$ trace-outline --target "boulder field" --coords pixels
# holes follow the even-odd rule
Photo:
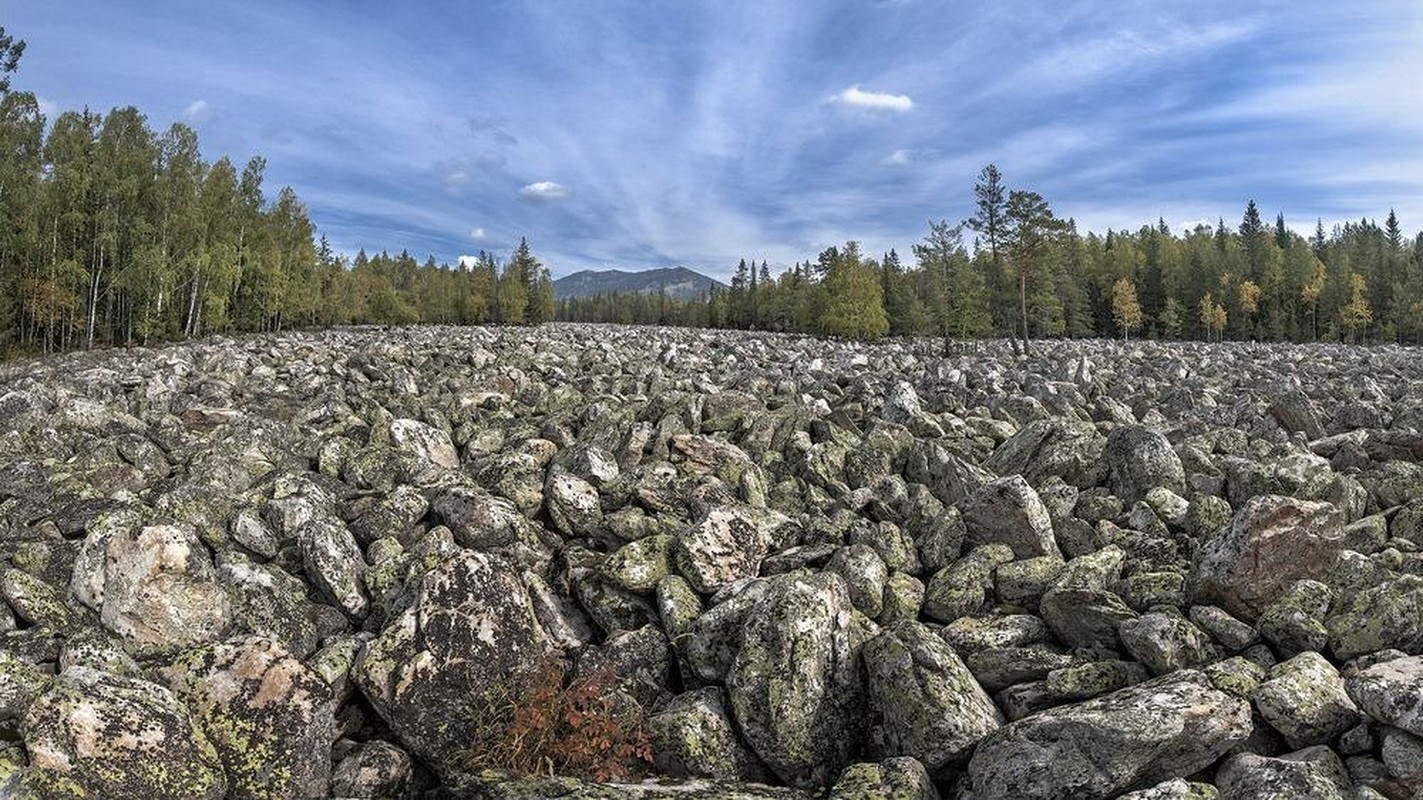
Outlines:
[[[1003,342],[843,342],[788,335],[559,324],[533,328],[347,328],[82,353],[0,364],[0,796],[32,797],[929,798],[1414,798],[1423,796],[1423,352],[1400,347],[1042,341],[1024,358]],[[644,775],[520,775],[489,768],[505,703],[550,663],[566,671],[565,685],[601,687],[582,707],[630,709],[642,723]]]

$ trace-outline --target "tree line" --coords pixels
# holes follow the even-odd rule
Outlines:
[[[218,332],[263,331],[357,323],[536,323],[553,319],[552,279],[524,239],[502,266],[488,253],[454,267],[417,262],[406,252],[348,259],[333,253],[324,235],[318,238],[307,208],[289,186],[269,198],[264,192],[265,159],[255,155],[240,166],[226,155],[209,164],[202,158],[197,132],[180,122],[156,133],[138,108],[122,107],[105,114],[69,110],[47,121],[34,94],[9,88],[25,46],[0,28],[0,303],[0,356],[120,344],[144,344]]]
[[[1247,202],[1239,226],[1198,224],[1178,235],[1161,218],[1136,230],[1079,233],[1073,220],[1058,217],[1036,191],[1006,189],[999,169],[989,164],[974,185],[975,215],[958,223],[932,221],[923,240],[913,246],[913,263],[906,265],[893,249],[877,259],[864,255],[856,241],[831,248],[772,277],[766,262],[740,261],[728,288],[693,301],[617,296],[563,300],[558,305],[559,319],[660,324],[683,324],[867,338],[934,335],[947,338],[1012,337],[1025,349],[1034,338],[1109,336],[1220,340],[1423,342],[1423,233],[1408,240],[1392,210],[1382,226],[1367,218],[1326,229],[1321,221],[1307,239],[1288,229],[1282,213],[1268,225],[1253,201]]]
[[[1008,188],[993,164],[982,170],[973,187],[974,215],[960,222],[933,221],[906,264],[894,250],[872,258],[854,241],[831,247],[772,276],[768,262],[741,259],[727,288],[690,301],[657,294],[621,294],[554,301],[550,274],[524,239],[503,264],[488,252],[453,265],[416,261],[409,253],[345,256],[335,254],[290,186],[266,196],[264,158],[203,160],[196,131],[178,122],[159,134],[136,108],[68,111],[46,121],[33,94],[9,89],[25,45],[0,29],[0,355],[172,340],[212,333],[369,323],[536,324],[554,319],[784,331],[857,338],[930,334],[946,338],[1013,337],[1025,349],[1034,338],[1133,335],[1161,338],[1382,341],[1423,341],[1423,234],[1407,240],[1392,211],[1382,226],[1366,218],[1301,237],[1287,228],[1281,214],[1270,226],[1250,201],[1238,226],[1200,224],[1177,235],[1161,219],[1135,230],[1082,234],[1035,191]]]

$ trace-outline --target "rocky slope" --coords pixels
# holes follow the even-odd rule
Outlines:
[[[1417,350],[1046,342],[1026,361],[991,343],[942,359],[934,342],[864,345],[720,332],[547,325],[539,329],[339,330],[85,354],[0,366],[0,794],[73,797],[376,796],[799,797],[826,789],[836,798],[1265,797],[1417,798],[1423,790],[1423,367]],[[679,780],[596,784],[465,771],[480,699],[553,652],[583,672],[609,667],[647,712],[658,770]]]

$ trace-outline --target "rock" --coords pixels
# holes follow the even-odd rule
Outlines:
[[[16,658],[8,653],[0,651],[0,722],[22,719],[32,703],[49,689],[53,681],[53,676],[39,667]]]
[[[1078,661],[1075,657],[1040,647],[1005,647],[980,650],[968,654],[965,658],[966,665],[977,681],[986,691],[997,692],[1015,684],[1042,681],[1053,671],[1077,665]]]
[[[70,667],[59,676],[54,687],[36,700],[24,718],[23,733],[30,766],[19,774],[19,790],[24,796],[98,798],[125,797],[165,797],[218,798],[226,797],[227,785],[220,759],[183,704],[166,688],[140,679],[117,676],[82,667]]]
[[[470,717],[464,707],[494,685],[515,680],[522,669],[536,661],[547,650],[547,636],[537,622],[528,595],[511,564],[498,557],[463,549],[424,576],[415,604],[388,622],[378,636],[364,646],[352,671],[361,693],[413,753],[438,768],[449,769],[459,762],[469,737]]]
[[[74,623],[73,616],[61,598],[51,586],[23,571],[16,569],[9,569],[0,574],[0,592],[19,618],[29,625],[53,628],[59,630],[68,630]]]
[[[1128,652],[1156,675],[1161,675],[1180,669],[1193,668],[1214,659],[1215,652],[1204,632],[1186,620],[1171,614],[1152,612],[1138,618],[1123,620],[1118,630],[1120,640]]]
[[[803,788],[829,784],[851,758],[862,733],[865,718],[864,689],[859,672],[859,651],[864,637],[852,618],[852,607],[844,581],[834,574],[821,573],[808,576],[786,575],[771,580],[766,594],[747,619],[740,646],[727,677],[727,686],[736,720],[752,748],[774,773],[790,785]]]
[[[1021,559],[1043,556],[1062,557],[1053,535],[1053,526],[1045,506],[1035,490],[1019,475],[991,480],[969,496],[962,507],[968,541],[977,544],[1002,543],[1012,548],[1015,557]]]
[[[1324,579],[1335,566],[1342,551],[1343,517],[1333,505],[1271,495],[1255,497],[1235,514],[1229,526],[1203,544],[1193,575],[1193,593],[1197,602],[1216,603],[1232,614],[1246,620],[1253,620],[1290,585],[1301,579]]]
[[[1366,668],[1346,681],[1348,695],[1363,712],[1375,721],[1402,729],[1423,737],[1423,656],[1409,656],[1385,661]]]
[[[1326,432],[1321,421],[1321,414],[1313,402],[1299,388],[1295,387],[1281,393],[1271,401],[1267,411],[1285,431],[1303,433],[1307,439],[1313,441],[1323,438]]]
[[[864,762],[855,764],[846,769],[837,780],[828,797],[832,800],[937,800],[940,796],[924,766],[911,757],[894,757],[879,763]]]
[[[335,737],[335,695],[326,681],[272,640],[252,636],[185,652],[163,672],[173,692],[190,706],[196,726],[216,750],[226,772],[229,793],[252,798],[311,797],[326,795],[331,774],[329,744]]]
[[[139,525],[117,518],[90,535],[76,561],[71,585],[77,598],[99,612],[103,624],[139,655],[160,655],[220,638],[231,622],[232,608],[227,591],[215,581],[217,576],[208,550],[191,527],[183,524]]]
[[[1258,640],[1258,634],[1253,627],[1237,619],[1224,610],[1214,606],[1191,606],[1188,617],[1228,652],[1233,653],[1239,652]]]
[[[1338,659],[1346,659],[1388,648],[1396,648],[1411,654],[1423,654],[1423,576],[1403,575],[1378,585],[1364,588],[1356,594],[1343,596],[1326,623],[1329,634],[1330,648]]]
[[[1169,777],[1188,775],[1206,767],[1252,731],[1248,702],[1214,689],[1200,672],[1185,670],[1081,703],[1050,709],[1006,725],[980,743],[968,767],[975,798],[1108,797],[1134,786],[1150,785]]]
[[[1108,436],[1102,455],[1108,467],[1110,483],[1114,494],[1128,507],[1145,498],[1149,489],[1162,486],[1178,495],[1185,495],[1185,475],[1181,460],[1164,436],[1141,425],[1121,425],[1114,428]]]
[[[677,536],[674,558],[678,571],[699,593],[710,594],[738,579],[755,576],[762,560],[766,557],[771,543],[770,536],[749,513],[737,508],[714,509],[701,522],[684,528]]]
[[[1305,652],[1272,668],[1268,679],[1257,686],[1253,693],[1254,702],[1263,717],[1296,749],[1311,745],[1326,744],[1358,723],[1361,715],[1346,692],[1344,683],[1338,673],[1324,657],[1314,652]]]
[[[1059,641],[1071,647],[1115,649],[1118,641],[1117,630],[1124,622],[1138,616],[1115,593],[1098,589],[1080,589],[1058,588],[1045,594],[1041,603],[1042,617]]]
[[[678,778],[702,777],[724,780],[765,782],[771,777],[765,766],[741,739],[726,707],[722,688],[706,687],[678,695],[672,702],[648,718],[648,727],[651,735],[656,766],[659,772]]]
[[[367,566],[358,544],[349,529],[338,521],[330,519],[316,519],[303,525],[296,531],[306,572],[325,600],[355,618],[363,617],[367,613],[369,602],[362,576]]]
[[[390,440],[393,447],[397,450],[415,458],[423,465],[426,474],[433,473],[441,469],[454,469],[460,465],[459,454],[447,433],[413,419],[398,419],[390,422]]]
[[[969,655],[985,649],[1002,648],[1016,648],[1047,642],[1051,634],[1041,619],[1032,615],[1000,613],[986,616],[963,616],[946,625],[939,633],[959,654]]]
[[[1335,754],[1325,746],[1315,746],[1276,758],[1247,753],[1236,755],[1224,763],[1217,774],[1216,783],[1221,800],[1283,800],[1295,798],[1317,798],[1321,800],[1343,800],[1350,797],[1351,782],[1343,764]]]
[[[868,617],[878,617],[884,606],[885,585],[888,578],[888,571],[884,562],[876,552],[868,546],[852,544],[836,551],[826,566],[826,571],[839,574],[845,582],[854,607]]]
[[[1118,800],[1216,800],[1218,793],[1214,785],[1202,783],[1193,783],[1181,778],[1174,778],[1150,788],[1127,793],[1119,796]]]
[[[602,568],[605,577],[620,588],[632,592],[647,592],[653,590],[661,580],[671,572],[672,555],[676,539],[672,535],[663,534],[648,537],[628,543],[609,556]]]
[[[598,490],[591,484],[581,478],[558,467],[549,470],[544,490],[545,509],[555,529],[564,536],[586,538],[598,533],[602,525],[603,514]]]
[[[978,547],[957,562],[936,572],[926,586],[923,608],[924,615],[943,621],[952,621],[962,616],[979,612],[987,598],[987,591],[992,585],[992,575],[995,568],[1012,560],[1013,554],[1007,545],[990,544]]]
[[[726,597],[696,617],[675,639],[685,680],[711,683],[723,683],[742,642],[742,634],[754,610],[761,604],[769,589],[769,581],[764,579],[753,579],[730,588]],[[668,590],[677,591],[675,585],[668,581]]]
[[[871,706],[879,712],[882,726],[883,755],[913,756],[933,773],[965,758],[976,743],[1003,723],[1002,716],[956,653],[943,640],[918,623],[907,620],[890,627],[864,644],[863,655]]]
[[[412,760],[402,749],[390,743],[378,740],[358,743],[332,770],[330,785],[330,795],[336,797],[363,798],[394,797],[403,796],[403,791],[410,779],[412,770]]]

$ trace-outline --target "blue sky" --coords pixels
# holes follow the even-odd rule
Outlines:
[[[29,43],[14,87],[37,92],[46,111],[136,105],[158,131],[179,120],[198,130],[206,157],[266,155],[268,196],[291,184],[338,251],[401,249],[447,262],[482,248],[503,255],[525,234],[556,276],[583,268],[687,265],[724,278],[742,255],[782,266],[854,237],[872,254],[895,246],[905,258],[932,219],[960,220],[972,213],[972,182],[984,163],[997,162],[1009,187],[1035,189],[1083,229],[1135,228],[1162,215],[1175,230],[1220,216],[1237,225],[1247,198],[1301,231],[1347,219],[1382,218],[1394,207],[1408,232],[1423,225],[1423,1],[1257,2],[934,2],[930,0],[575,2],[556,0],[391,3],[360,0],[0,0],[0,25]]]

